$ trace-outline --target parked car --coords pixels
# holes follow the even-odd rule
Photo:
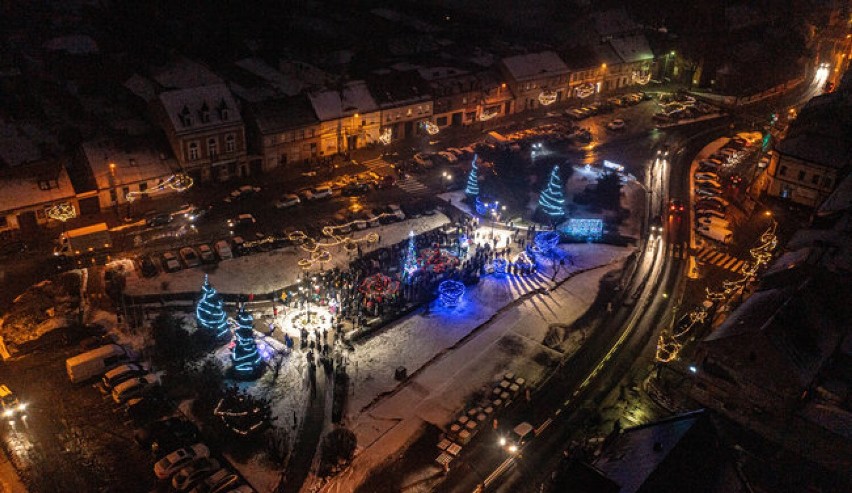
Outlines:
[[[301,203],[301,201],[298,195],[288,193],[281,196],[274,204],[275,208],[282,209],[293,207]]]
[[[155,421],[134,431],[134,440],[140,447],[151,452],[156,456],[196,443],[198,439],[199,431],[196,425],[184,418],[176,416],[172,416]]]
[[[230,244],[225,240],[218,240],[214,245],[214,249],[216,253],[221,260],[227,260],[233,258],[233,253]]]
[[[704,198],[717,197],[722,194],[720,190],[708,188],[695,188],[695,194],[703,199]]]
[[[211,207],[196,207],[194,206],[184,213],[184,217],[189,221],[194,223],[199,221],[202,218],[210,211]]]
[[[465,155],[465,151],[461,149],[453,147],[451,147],[446,149],[446,152],[452,153],[457,159],[461,158]]]
[[[168,479],[179,470],[197,458],[204,457],[209,457],[209,450],[205,444],[197,443],[191,446],[182,448],[170,453],[158,461],[154,466],[154,472],[157,478],[161,480]]]
[[[626,125],[623,119],[616,119],[611,121],[605,126],[610,130],[617,131],[625,129]]]
[[[256,224],[256,220],[252,214],[240,214],[235,218],[229,219],[227,224],[229,228],[247,227]]]
[[[726,219],[726,214],[722,211],[714,209],[697,209],[696,212],[696,217],[708,217],[706,216],[716,217],[720,219]]]
[[[380,225],[380,222],[378,217],[374,212],[370,211],[364,211],[362,215],[368,227],[376,227]]]
[[[720,218],[713,216],[698,216],[696,219],[696,224],[701,225],[714,226],[723,228],[730,229],[730,222],[726,219]]]
[[[102,378],[102,382],[105,390],[110,391],[118,385],[132,378],[139,377],[148,374],[149,370],[141,364],[137,363],[127,363],[114,368],[105,373]]]
[[[216,257],[213,251],[209,245],[205,244],[201,244],[196,247],[200,258],[202,263],[208,264],[215,263]]]
[[[155,374],[149,373],[142,376],[129,379],[115,386],[112,390],[112,398],[115,403],[121,404],[131,398],[140,396],[148,392],[159,384],[158,378]]]
[[[708,201],[716,203],[724,207],[728,207],[730,204],[728,201],[721,197],[712,197],[705,199]]]
[[[187,491],[197,483],[201,481],[219,469],[219,462],[215,459],[207,457],[203,457],[193,461],[179,470],[172,478],[171,484],[174,489],[179,492],[183,492]]]
[[[431,168],[433,165],[432,160],[424,153],[420,152],[413,156],[413,160],[416,164],[425,168]]]
[[[148,227],[154,227],[167,225],[173,221],[173,216],[168,213],[162,213],[151,216],[146,219],[146,223]]]
[[[261,191],[260,187],[249,185],[244,185],[231,191],[225,200],[230,201],[246,198],[257,193]]]
[[[445,160],[450,164],[456,164],[458,161],[458,157],[454,154],[450,152],[446,151],[442,151],[437,153],[437,155],[441,157]]]
[[[162,260],[162,264],[165,271],[170,273],[178,271],[182,268],[180,263],[176,255],[172,252],[166,251],[161,256]]]
[[[129,399],[125,403],[124,410],[127,417],[133,420],[146,421],[155,417],[161,416],[173,410],[173,403],[161,393],[155,393]],[[166,452],[175,448],[171,448],[164,451],[159,451],[155,455],[158,459]]]
[[[699,178],[697,176],[694,182],[696,186],[703,186],[721,189],[722,187],[720,182],[713,179],[709,179]]]
[[[395,216],[398,221],[406,220],[405,219],[406,217],[399,205],[395,204],[389,204],[388,206],[389,212]]]
[[[190,493],[222,493],[229,492],[238,486],[240,482],[240,477],[226,469],[221,468],[197,483]]]
[[[359,183],[351,183],[344,187],[341,191],[341,195],[350,197],[355,196],[360,196],[369,193],[370,189],[369,185],[365,183]]]
[[[179,250],[179,254],[185,265],[189,268],[193,268],[199,266],[201,262],[196,251],[191,247],[184,247]]]
[[[352,229],[350,224],[344,215],[338,213],[333,216],[332,224],[336,233],[344,233],[342,234],[350,233]]]
[[[159,270],[151,257],[147,255],[140,258],[140,268],[141,272],[144,277],[152,277],[156,276],[159,272]]]
[[[332,197],[333,193],[331,187],[325,186],[316,187],[311,190],[311,195],[310,200],[316,200],[328,198]]]
[[[694,174],[694,178],[697,180],[707,180],[719,182],[719,175],[713,172],[699,171]]]
[[[2,416],[7,419],[13,418],[17,414],[24,413],[28,404],[20,402],[20,401],[15,393],[6,385],[0,385],[0,408],[2,408]]]
[[[245,240],[240,236],[235,236],[231,238],[232,250],[233,253],[238,256],[244,256],[250,253],[249,249],[245,245]]]
[[[354,229],[361,230],[367,229],[370,226],[362,214],[356,214],[351,216],[347,218],[351,222]]]

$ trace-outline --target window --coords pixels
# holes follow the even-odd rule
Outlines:
[[[407,111],[406,116],[412,116],[413,112],[412,108],[408,108]]]
[[[50,190],[54,188],[58,188],[58,180],[54,179],[44,179],[38,181],[38,185],[40,190],[44,190],[45,191]]]
[[[361,125],[359,126],[363,127],[366,126],[366,120],[364,119],[361,120]]]
[[[110,189],[110,199],[112,203],[118,202],[117,201],[117,193],[115,189]]]
[[[446,126],[447,124],[447,117],[443,116],[445,117],[438,117],[436,121],[436,124],[439,126]]]
[[[463,97],[462,102],[462,104],[466,105],[468,103],[468,99],[467,97]]]
[[[198,144],[194,142],[193,142],[189,144],[188,151],[189,160],[197,160],[199,157],[199,153]]]
[[[225,139],[225,151],[229,153],[235,151],[235,136],[232,134],[228,134]]]
[[[217,142],[215,138],[209,138],[207,144],[207,151],[209,156],[211,157],[215,157],[217,153]]]
[[[811,178],[811,183],[815,185],[818,185],[821,177],[819,174],[813,174]]]
[[[781,165],[779,169],[779,175],[782,176],[786,176],[787,172],[787,168],[785,165]]]
[[[806,173],[804,172],[806,171],[800,171],[799,170],[797,179],[800,181],[804,181]]]
[[[299,131],[298,129],[298,140],[303,140],[305,137],[305,133],[304,129],[300,129]]]
[[[139,192],[144,192],[147,190],[148,186],[147,187],[147,182],[140,182],[138,186]]]
[[[0,216],[0,228],[6,228],[8,225],[8,221],[6,216],[5,215],[1,215],[3,216]]]
[[[308,130],[308,137],[311,138],[315,137],[315,129],[312,128]]]
[[[130,188],[128,187],[123,187],[122,191],[123,195],[123,196],[126,200],[127,198],[130,193]]]

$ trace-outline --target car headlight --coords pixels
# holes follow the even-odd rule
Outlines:
[[[3,413],[3,416],[6,417],[11,417],[14,413],[12,409],[5,409]]]
[[[499,443],[501,447],[506,445],[506,441],[505,437],[501,437],[499,440]]]
[[[20,403],[18,407],[18,411],[23,411],[27,408],[27,404],[25,403]]]

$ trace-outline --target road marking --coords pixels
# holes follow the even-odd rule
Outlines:
[[[745,261],[731,255],[705,247],[700,250],[696,256],[697,260],[707,263],[712,264],[723,269],[738,273],[745,263]]]

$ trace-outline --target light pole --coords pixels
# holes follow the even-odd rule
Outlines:
[[[444,191],[447,191],[451,182],[453,178],[451,173],[444,171],[443,173],[442,171],[443,185]]]
[[[667,76],[668,72],[668,67],[670,58],[674,58],[676,54],[675,50],[671,50],[665,57],[665,61],[664,70],[662,76],[663,82],[664,82]]]

